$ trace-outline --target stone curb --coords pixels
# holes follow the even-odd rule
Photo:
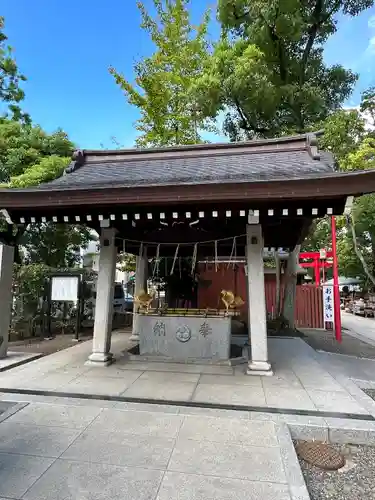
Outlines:
[[[326,442],[334,444],[351,444],[375,446],[375,424],[370,422],[341,419],[327,419],[327,425],[323,426],[304,424],[287,424],[293,439],[310,441],[314,440]]]
[[[0,367],[0,372],[5,372],[12,369],[37,360],[44,356],[44,354],[42,353],[30,353],[29,357],[19,360],[17,360],[4,366]]]
[[[279,423],[275,426],[276,428],[277,438],[280,446],[280,450],[285,473],[287,480],[291,498],[291,500],[310,500],[310,498],[297,456],[295,450],[291,437],[291,434],[286,424]]]
[[[296,415],[281,414],[261,413],[252,412],[250,416],[251,420],[273,421],[277,424],[286,424],[293,439],[310,441],[315,440],[335,444],[353,444],[375,446],[375,421],[368,421],[342,418],[322,417],[311,417]]]

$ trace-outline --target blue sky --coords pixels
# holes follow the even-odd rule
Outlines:
[[[14,47],[17,63],[29,80],[24,86],[26,97],[24,107],[31,115],[34,121],[50,132],[59,127],[63,128],[80,148],[115,147],[110,137],[114,137],[122,146],[129,147],[134,144],[135,134],[133,124],[137,117],[137,110],[129,106],[107,69],[111,64],[131,79],[133,62],[151,52],[152,48],[146,34],[139,29],[139,15],[135,0],[50,0],[1,0],[0,15],[4,15],[9,43]],[[359,73],[360,79],[353,95],[347,104],[351,106],[358,104],[361,91],[375,83],[375,7],[352,19],[340,18],[338,33],[329,40],[325,53],[328,64],[339,63]],[[215,5],[215,0],[192,0],[192,19],[197,22],[206,6]],[[145,5],[152,5],[152,0],[146,0]]]

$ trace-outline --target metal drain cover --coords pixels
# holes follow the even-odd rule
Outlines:
[[[297,454],[308,463],[325,470],[337,470],[341,468],[345,465],[345,458],[330,445],[325,443],[317,442],[309,442],[301,441],[296,446]]]

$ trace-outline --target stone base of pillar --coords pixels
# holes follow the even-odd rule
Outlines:
[[[272,368],[270,363],[269,362],[261,361],[250,361],[248,364],[247,375],[249,375],[272,376],[273,374]]]
[[[135,313],[134,312],[133,316],[132,333],[129,339],[130,341],[139,342],[139,314]]]
[[[113,363],[114,361],[113,354],[111,353],[101,353],[95,352],[97,353],[91,353],[87,361],[86,361],[85,365],[98,366],[107,366]]]

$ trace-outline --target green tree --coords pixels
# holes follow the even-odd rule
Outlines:
[[[10,187],[28,187],[52,180],[60,176],[70,161],[74,146],[64,131],[60,130],[52,134],[48,134],[41,129],[41,127],[14,121],[8,118],[1,118],[0,123],[0,180],[3,186]],[[78,247],[85,247],[92,238],[91,232],[86,227],[61,224],[46,223],[46,224],[32,224],[25,227],[19,226],[16,238],[15,257],[16,262],[20,264],[42,263],[53,268],[73,266],[79,259]]]
[[[375,87],[373,86],[363,92],[362,97],[361,105],[360,106],[360,110],[364,117],[366,118],[368,130],[369,135],[374,135],[375,121]]]
[[[319,146],[321,150],[330,151],[333,155],[338,167],[343,168],[342,163],[348,155],[357,151],[359,145],[366,136],[366,122],[359,109],[354,109],[350,110],[340,110],[330,115],[321,125],[324,129],[324,133],[319,139]]]
[[[68,268],[75,267],[81,258],[80,251],[81,247],[86,248],[93,237],[90,229],[85,226],[78,226],[61,224],[46,223],[42,224],[30,224],[18,242],[23,250],[23,264],[43,264],[51,268]]]
[[[337,15],[342,13],[353,17],[374,4],[374,0],[219,0],[218,11],[223,33],[222,39],[215,47],[213,55],[207,62],[205,74],[196,82],[196,93],[201,97],[200,104],[204,112],[215,118],[219,112],[226,112],[224,130],[232,140],[257,136],[272,137],[287,133],[304,132],[324,120],[348,98],[357,79],[356,75],[339,65],[327,66],[323,59],[324,42],[337,30]]]
[[[345,171],[375,168],[375,140],[373,136],[375,109],[375,89],[371,88],[363,93],[361,103],[358,109],[346,110],[341,110],[329,116],[324,124],[324,134],[320,138],[320,148],[331,151],[337,163],[337,168]],[[352,211],[351,223],[347,224],[344,218],[338,218],[337,225],[337,235],[338,243],[337,248],[340,273],[353,277],[360,276],[371,283],[371,276],[375,276],[375,195],[366,195],[356,199]],[[331,247],[331,235],[329,219],[322,219],[315,224],[309,236],[304,243],[304,249],[317,250]]]
[[[7,37],[4,32],[4,18],[0,16],[0,102],[5,103],[6,108],[11,112],[11,117],[14,119],[29,122],[29,116],[21,111],[19,104],[24,98],[24,93],[21,87],[19,86],[20,82],[25,81],[26,77],[20,73],[16,62],[14,58],[12,48],[7,43]]]
[[[212,130],[212,126],[200,109],[197,99],[190,91],[196,78],[201,75],[209,52],[209,44],[207,40],[207,28],[209,20],[209,12],[205,14],[201,23],[195,27],[190,24],[188,7],[191,0],[153,0],[156,18],[151,17],[142,2],[137,2],[142,18],[141,26],[149,35],[155,47],[155,51],[152,55],[141,60],[134,67],[135,79],[134,84],[113,67],[109,70],[123,91],[128,102],[138,108],[141,115],[135,126],[140,133],[135,144],[140,147],[154,147],[181,144],[197,143],[201,141],[200,130]]]
[[[26,187],[48,181],[61,175],[70,160],[74,147],[73,143],[69,140],[67,134],[61,130],[51,134],[47,134],[38,126],[16,122],[3,117],[0,121],[0,182],[8,184],[12,187]]]

